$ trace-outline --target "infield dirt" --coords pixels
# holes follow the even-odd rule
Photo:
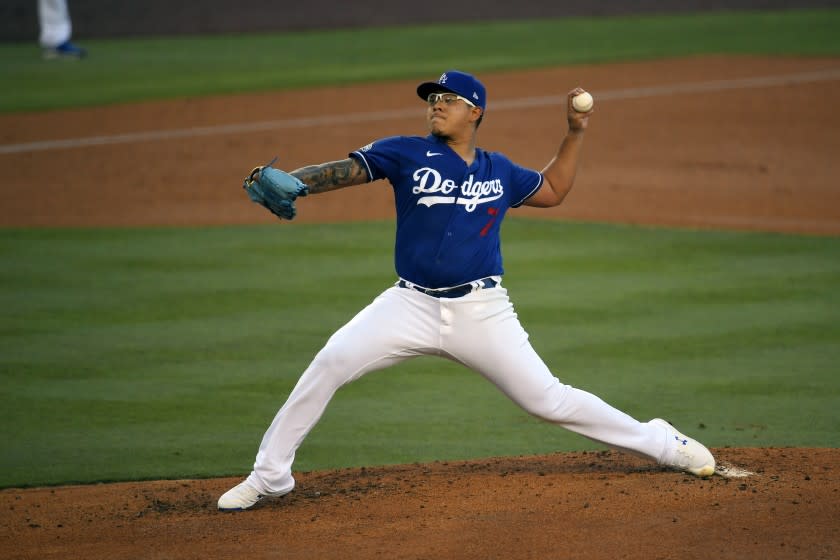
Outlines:
[[[840,451],[833,449],[722,449],[714,450],[720,461],[756,473],[749,477],[702,480],[662,470],[616,452],[582,453],[301,473],[295,493],[240,514],[218,514],[216,498],[239,479],[146,482],[2,491],[0,495],[0,549],[4,558],[554,558],[840,558]],[[542,168],[566,131],[562,110],[549,99],[580,85],[594,93],[596,104],[575,188],[561,207],[551,210],[519,209],[511,215],[706,228],[730,228],[826,235],[840,234],[839,59],[706,57],[493,74],[485,77],[491,105],[478,137],[483,148],[505,152],[522,165]],[[340,88],[198,99],[0,117],[0,147],[67,139],[70,147],[24,149],[0,155],[0,226],[124,226],[271,223],[275,221],[241,192],[242,176],[278,154],[285,169],[336,159],[380,136],[424,133],[421,103],[414,93],[414,81]],[[381,182],[300,200],[299,222],[393,218],[391,188]],[[32,187],[33,170],[48,170],[55,183]]]

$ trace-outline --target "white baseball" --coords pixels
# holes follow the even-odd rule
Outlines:
[[[592,109],[594,104],[594,100],[591,94],[587,92],[584,92],[572,98],[572,105],[575,110],[583,113],[588,112]]]

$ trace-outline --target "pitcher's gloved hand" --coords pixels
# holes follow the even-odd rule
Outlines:
[[[263,206],[282,219],[292,220],[296,214],[295,199],[300,196],[306,196],[309,191],[307,186],[295,177],[283,171],[274,168],[269,165],[254,168],[245,180],[243,186],[251,200]]]

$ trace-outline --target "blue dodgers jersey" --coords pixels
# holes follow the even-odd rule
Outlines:
[[[350,154],[365,167],[371,180],[388,179],[394,189],[397,223],[395,246],[395,265],[397,273],[401,278],[427,288],[440,288],[456,286],[484,277],[503,274],[500,240],[500,226],[508,208],[519,206],[540,188],[543,182],[542,173],[516,165],[503,155],[477,149],[475,161],[470,166],[441,139],[431,135],[427,137],[398,136],[380,139]]]

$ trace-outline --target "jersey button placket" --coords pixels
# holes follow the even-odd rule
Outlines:
[[[456,198],[456,203],[451,206],[447,227],[442,236],[436,257],[436,263],[441,263],[441,254],[445,253],[450,243],[453,243],[454,234],[454,230],[457,226],[464,218],[464,214],[461,210],[457,200],[462,193],[461,186],[466,182],[467,178],[474,167],[478,168],[475,161],[472,166],[466,166],[466,171],[462,177],[458,188],[455,192]]]

